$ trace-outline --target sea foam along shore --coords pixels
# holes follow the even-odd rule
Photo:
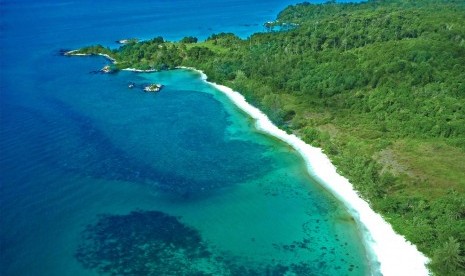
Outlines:
[[[407,241],[404,237],[396,233],[391,226],[378,214],[373,211],[367,202],[360,198],[347,179],[338,174],[335,167],[321,149],[309,145],[293,134],[289,134],[275,126],[264,113],[247,102],[241,94],[228,87],[207,81],[207,76],[201,71],[194,68],[184,67],[178,67],[184,69],[193,70],[201,74],[202,79],[226,95],[234,104],[253,118],[257,129],[275,137],[289,144],[301,154],[306,163],[308,171],[315,178],[339,199],[343,202],[360,227],[372,266],[372,273],[376,275],[381,274],[385,276],[431,275],[426,266],[429,261],[427,257],[417,250],[416,246]]]
[[[128,71],[129,71],[141,73],[147,73],[156,72],[160,70],[152,69],[144,70],[133,68],[126,68],[121,70]]]

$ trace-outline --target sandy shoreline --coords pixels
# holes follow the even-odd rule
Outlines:
[[[306,163],[309,173],[314,177],[340,200],[344,204],[356,221],[361,230],[374,275],[382,274],[386,276],[391,275],[395,276],[410,275],[429,275],[430,273],[426,266],[429,261],[427,257],[417,250],[416,246],[412,244],[393,230],[391,225],[371,209],[368,203],[359,197],[353,187],[347,179],[338,174],[335,167],[321,149],[309,145],[293,134],[289,134],[275,126],[263,112],[249,104],[241,94],[228,87],[207,81],[207,76],[201,71],[194,68],[178,67],[183,69],[193,70],[201,74],[202,79],[226,95],[234,104],[253,118],[257,129],[275,137],[287,143],[300,153]]]

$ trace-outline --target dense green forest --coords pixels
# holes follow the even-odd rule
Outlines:
[[[187,37],[178,42],[168,42],[160,37],[137,43],[133,42],[115,50],[99,46],[83,48],[80,53],[107,54],[116,60],[115,68],[172,69],[178,66],[191,66],[205,71],[210,80],[231,87],[240,92],[252,103],[263,110],[281,128],[297,134],[308,143],[323,148],[341,173],[351,181],[361,196],[367,200],[375,210],[383,215],[400,234],[404,235],[433,260],[429,266],[438,275],[465,275],[465,23],[465,1],[427,0],[374,0],[359,4],[338,4],[333,1],[317,5],[304,3],[289,7],[282,11],[275,22],[265,25],[263,33],[257,33],[245,40],[227,32],[213,35],[202,43],[193,37]]]

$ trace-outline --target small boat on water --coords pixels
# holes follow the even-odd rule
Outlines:
[[[135,83],[134,82],[130,82],[128,85],[128,89],[129,88],[131,89],[135,87]]]

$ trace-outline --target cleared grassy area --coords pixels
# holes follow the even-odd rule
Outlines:
[[[216,53],[218,53],[220,54],[228,52],[230,50],[227,48],[214,43],[214,41],[210,40],[202,42],[189,44],[185,44],[187,49],[188,50],[194,47],[205,47]]]
[[[407,186],[406,189],[413,190],[429,196],[436,196],[445,194],[450,189],[454,189],[460,192],[465,192],[465,153],[463,149],[453,147],[440,140],[430,140],[426,141],[410,140],[401,140],[394,143],[391,148],[393,153],[393,157],[398,164],[405,168],[405,172],[419,184],[414,186]]]

